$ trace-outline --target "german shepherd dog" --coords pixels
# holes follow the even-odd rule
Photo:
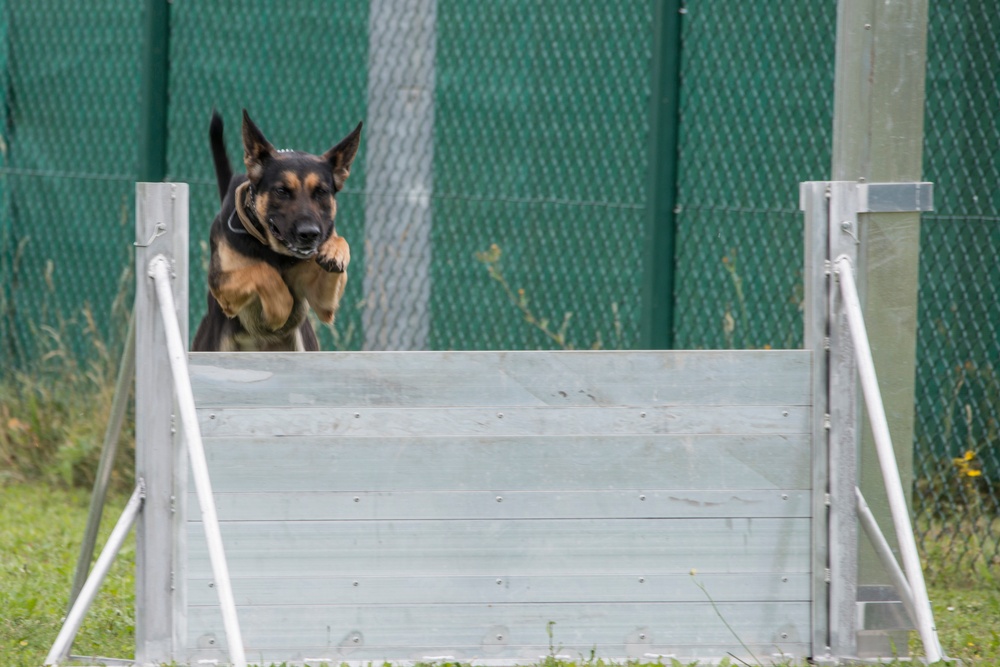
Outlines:
[[[361,124],[321,157],[298,151],[276,150],[244,110],[242,130],[246,174],[234,175],[223,141],[223,120],[213,111],[209,134],[221,205],[210,231],[209,293],[206,313],[197,330],[192,347],[193,351],[318,351],[318,339],[307,316],[310,306],[322,322],[332,324],[347,280],[350,251],[348,243],[336,233],[334,221],[337,210],[336,193],[342,189],[360,145]]]

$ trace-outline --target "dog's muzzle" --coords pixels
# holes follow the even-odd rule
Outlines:
[[[302,259],[309,258],[316,254],[323,239],[323,230],[315,221],[307,219],[298,221],[294,224],[287,235],[281,234],[270,219],[269,224],[271,234],[282,243],[291,254]]]

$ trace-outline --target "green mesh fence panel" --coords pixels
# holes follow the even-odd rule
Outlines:
[[[499,3],[439,2],[433,216],[433,347],[443,349],[547,348],[561,345],[543,332],[541,324],[557,335],[566,323],[564,344],[576,347],[630,347],[638,344],[643,227],[645,223],[648,116],[653,31],[651,3],[577,2],[569,12],[565,5],[525,0]],[[539,324],[529,324],[475,255],[495,244],[502,253],[497,267],[516,300],[522,299]]]
[[[63,3],[44,0],[40,2],[8,1],[2,5],[3,68],[2,221],[0,324],[4,367],[13,367],[43,357],[84,362],[100,348],[121,340],[121,318],[113,318],[115,300],[127,307],[116,312],[125,314],[132,297],[129,270],[133,236],[133,203],[140,45],[137,39],[141,9],[133,3]]]
[[[959,571],[998,571],[1000,564],[1000,323],[1000,184],[1000,131],[996,111],[1000,106],[1000,52],[995,44],[1000,25],[1000,7],[986,0],[930,5],[924,164],[925,178],[935,182],[935,212],[923,215],[915,436],[915,508],[925,550],[947,550],[950,564]]]
[[[688,2],[683,24],[680,161],[678,171],[676,346],[682,348],[778,348],[802,346],[802,216],[798,209],[798,183],[828,178],[830,168],[836,2],[776,2]]]

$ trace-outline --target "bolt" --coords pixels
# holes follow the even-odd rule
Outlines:
[[[639,639],[641,640],[645,640],[646,639],[646,635],[644,633],[640,633],[639,635]]]
[[[216,415],[214,413],[209,415],[210,420],[214,420],[216,417]]]
[[[645,501],[646,500],[646,496],[643,494],[642,493],[639,497],[640,502],[641,501]]]
[[[352,637],[352,642],[355,643],[359,643],[360,641],[360,637],[356,635]]]
[[[789,416],[789,412],[786,410],[782,412],[782,416],[784,417],[788,417]]]
[[[782,639],[787,639],[788,636],[787,633],[782,632],[781,635]]]
[[[788,500],[788,495],[786,494],[782,494],[781,496],[782,500]]]
[[[645,581],[644,577],[641,577],[638,579],[639,583],[644,583]]]
[[[360,413],[356,412],[354,414],[354,418],[360,418]]]
[[[360,502],[360,498],[359,496],[355,496],[353,499],[354,502],[356,503]]]
[[[497,633],[496,638],[498,641],[502,641],[503,639],[503,635]]]
[[[645,418],[647,415],[648,414],[644,411],[640,413],[640,417],[643,418]]]
[[[782,577],[782,582],[788,583],[788,577]]]
[[[497,418],[500,419],[502,419],[504,416],[502,412],[498,412],[497,414]]]
[[[359,585],[359,581],[353,581],[353,584],[351,584],[355,587],[358,587]]]
[[[500,578],[496,579],[496,584],[498,585],[502,585],[502,579],[498,579]]]

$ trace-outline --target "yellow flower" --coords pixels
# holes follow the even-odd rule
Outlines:
[[[971,450],[967,450],[964,456],[964,460],[969,461],[971,461],[974,457],[975,459],[975,452]]]
[[[982,471],[975,469],[971,469],[965,472],[968,477],[977,477],[982,475]]]

